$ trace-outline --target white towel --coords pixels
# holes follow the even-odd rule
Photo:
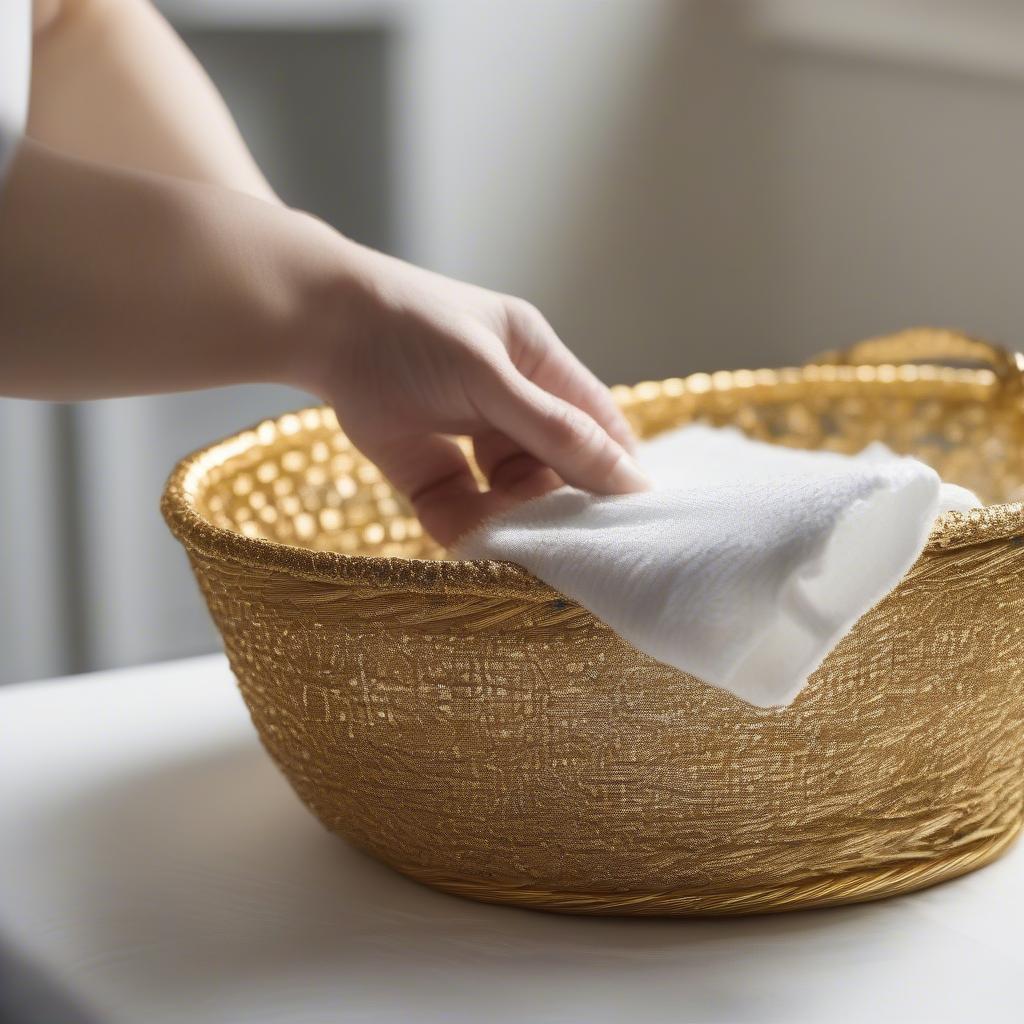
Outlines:
[[[920,555],[937,513],[979,505],[971,492],[942,482],[932,468],[876,444],[857,456],[795,450],[751,441],[735,430],[692,426],[669,432],[639,446],[638,461],[655,483],[651,492],[601,498],[567,487],[522,505],[466,537],[456,546],[459,556],[513,561],[587,608],[638,649],[760,707],[789,705],[812,673],[859,618],[891,590]]]

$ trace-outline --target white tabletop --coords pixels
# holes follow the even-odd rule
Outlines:
[[[406,1022],[665,1022],[965,1020],[1020,1021],[1019,980],[1023,967],[1024,845],[989,869],[922,893],[862,907],[733,920],[627,920],[571,918],[476,904],[430,891],[391,873],[325,831],[296,799],[259,746],[224,660],[217,657],[0,689],[0,945],[28,960],[98,1021],[136,1024]]]

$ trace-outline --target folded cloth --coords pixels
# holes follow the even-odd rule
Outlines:
[[[665,433],[639,446],[638,461],[655,483],[652,491],[624,496],[596,496],[566,487],[522,505],[464,537],[455,548],[460,557],[513,561],[584,606],[639,650],[763,708],[790,704],[813,672],[859,618],[891,590],[920,555],[936,515],[947,510],[965,510],[980,505],[973,493],[942,482],[932,468],[875,444],[856,456],[790,449],[749,440],[738,431],[695,425]]]

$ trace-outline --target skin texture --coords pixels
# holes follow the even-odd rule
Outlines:
[[[293,383],[332,403],[347,434],[415,504],[426,529],[446,545],[493,513],[566,482],[601,493],[626,493],[647,486],[631,458],[632,435],[603,385],[570,353],[538,311],[521,300],[442,277],[358,245],[307,214],[285,208],[262,177],[215,89],[172,30],[145,0],[48,0],[38,3],[29,130],[0,199],[0,389],[11,396],[74,400],[262,381]],[[451,435],[469,435],[491,487],[481,491]]]

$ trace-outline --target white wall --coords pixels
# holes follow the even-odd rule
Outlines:
[[[51,408],[41,403],[0,400],[0,683],[68,671],[72,668],[69,595],[64,585],[66,564],[64,487],[61,477],[61,433],[59,419]]]
[[[446,271],[530,296],[606,379],[623,381],[700,369],[793,362],[858,337],[918,322],[950,324],[1021,345],[1024,291],[1017,286],[1024,233],[1024,6],[1003,2],[795,0],[748,2],[451,0],[414,6],[421,14],[409,102],[407,177],[416,256]]]
[[[422,87],[416,92],[411,166],[416,171],[413,208],[421,212],[416,253],[446,271],[526,295],[542,308],[567,340],[610,381],[668,374],[734,359],[730,344],[745,336],[751,302],[759,299],[758,263],[762,257],[756,192],[758,125],[750,110],[750,78],[736,5],[668,2],[509,2],[485,4],[454,0],[425,22],[419,56]]]

